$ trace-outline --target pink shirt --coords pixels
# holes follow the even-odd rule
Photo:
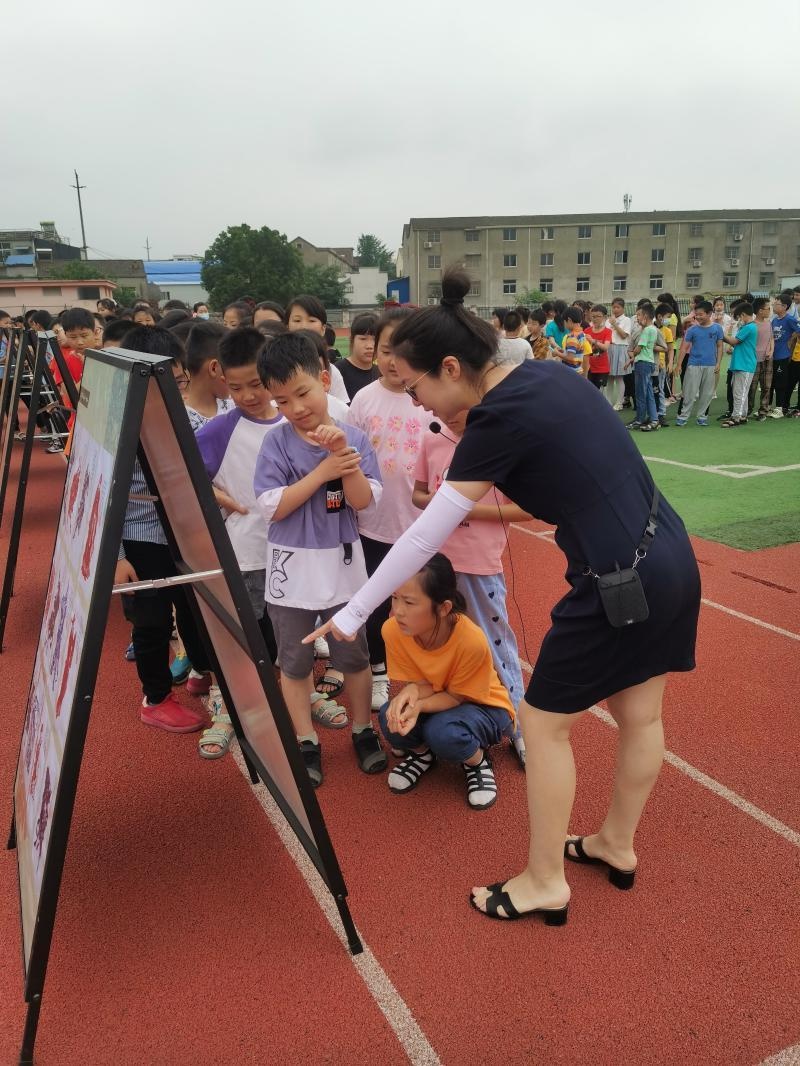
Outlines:
[[[375,451],[383,484],[383,491],[378,504],[359,512],[359,531],[369,538],[385,543],[394,543],[421,513],[411,502],[415,469],[423,434],[428,435],[427,431],[432,415],[416,407],[405,392],[391,392],[377,380],[358,390],[349,407],[348,421],[366,434]]]
[[[507,544],[505,527],[501,521],[474,520],[466,519],[459,526],[445,543],[441,550],[450,560],[456,573],[479,575],[494,575],[502,572],[501,556]],[[436,491],[444,481],[455,450],[455,443],[445,438],[445,431],[450,437],[451,433],[445,426],[443,433],[435,434],[428,432],[423,439],[419,459],[416,466],[415,480],[427,484],[429,491]],[[479,502],[493,507],[510,502],[507,497],[498,490],[490,490]]]

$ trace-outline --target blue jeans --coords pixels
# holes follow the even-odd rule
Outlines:
[[[641,423],[657,421],[657,413],[654,394],[651,382],[652,368],[652,363],[642,360],[637,360],[634,364],[634,377],[636,412],[636,420]]]
[[[512,704],[516,709],[525,695],[518,647],[515,635],[509,623],[506,602],[506,584],[503,574],[477,575],[458,572],[457,584],[466,601],[468,617],[480,627],[488,638],[495,669],[501,682],[509,693]],[[516,735],[522,735],[518,718]]]
[[[420,714],[414,728],[405,736],[389,731],[387,723],[388,702],[380,710],[379,719],[382,732],[392,747],[405,750],[426,746],[438,757],[446,761],[463,763],[481,749],[485,750],[511,733],[511,717],[505,709],[465,703],[446,711]]]

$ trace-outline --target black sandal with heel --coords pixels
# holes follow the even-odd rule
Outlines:
[[[568,917],[568,904],[561,908],[537,908],[527,911],[519,912],[512,902],[502,883],[499,882],[486,887],[490,893],[485,902],[485,910],[479,907],[473,894],[470,894],[470,903],[479,913],[492,918],[502,920],[516,920],[537,915],[543,918],[547,926],[562,926],[566,924]],[[500,906],[505,910],[504,914],[499,913]]]
[[[636,870],[621,870],[600,858],[589,856],[585,851],[583,845],[583,837],[567,839],[564,848],[564,857],[570,861],[580,864],[589,864],[605,866],[608,871],[608,880],[615,887],[621,890],[631,889],[634,885]],[[574,848],[575,854],[571,853],[570,848]]]

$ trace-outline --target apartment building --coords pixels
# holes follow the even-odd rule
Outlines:
[[[410,281],[410,301],[422,305],[436,303],[441,295],[441,270],[454,263],[464,264],[474,282],[466,302],[475,307],[513,304],[521,294],[534,289],[560,298],[608,301],[617,294],[630,301],[668,291],[679,297],[701,293],[735,294],[745,291],[770,292],[779,288],[781,277],[800,272],[800,209],[637,212],[589,215],[489,216],[442,218],[412,218],[403,229],[402,262]]]

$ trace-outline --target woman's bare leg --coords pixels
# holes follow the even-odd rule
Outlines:
[[[620,869],[629,870],[636,867],[636,857],[633,847],[634,836],[644,807],[658,776],[663,762],[664,740],[661,713],[666,674],[616,694],[607,700],[609,711],[619,727],[618,747],[615,779],[610,808],[598,833],[583,838],[587,855],[601,858]]]
[[[564,875],[563,850],[575,793],[575,766],[570,740],[571,727],[583,714],[559,714],[542,711],[522,701],[519,710],[527,752],[526,774],[530,830],[529,860],[525,870],[504,885],[516,909],[521,912],[540,907],[563,907],[568,901],[571,894]],[[484,888],[475,888],[472,893],[481,910],[489,892]]]

